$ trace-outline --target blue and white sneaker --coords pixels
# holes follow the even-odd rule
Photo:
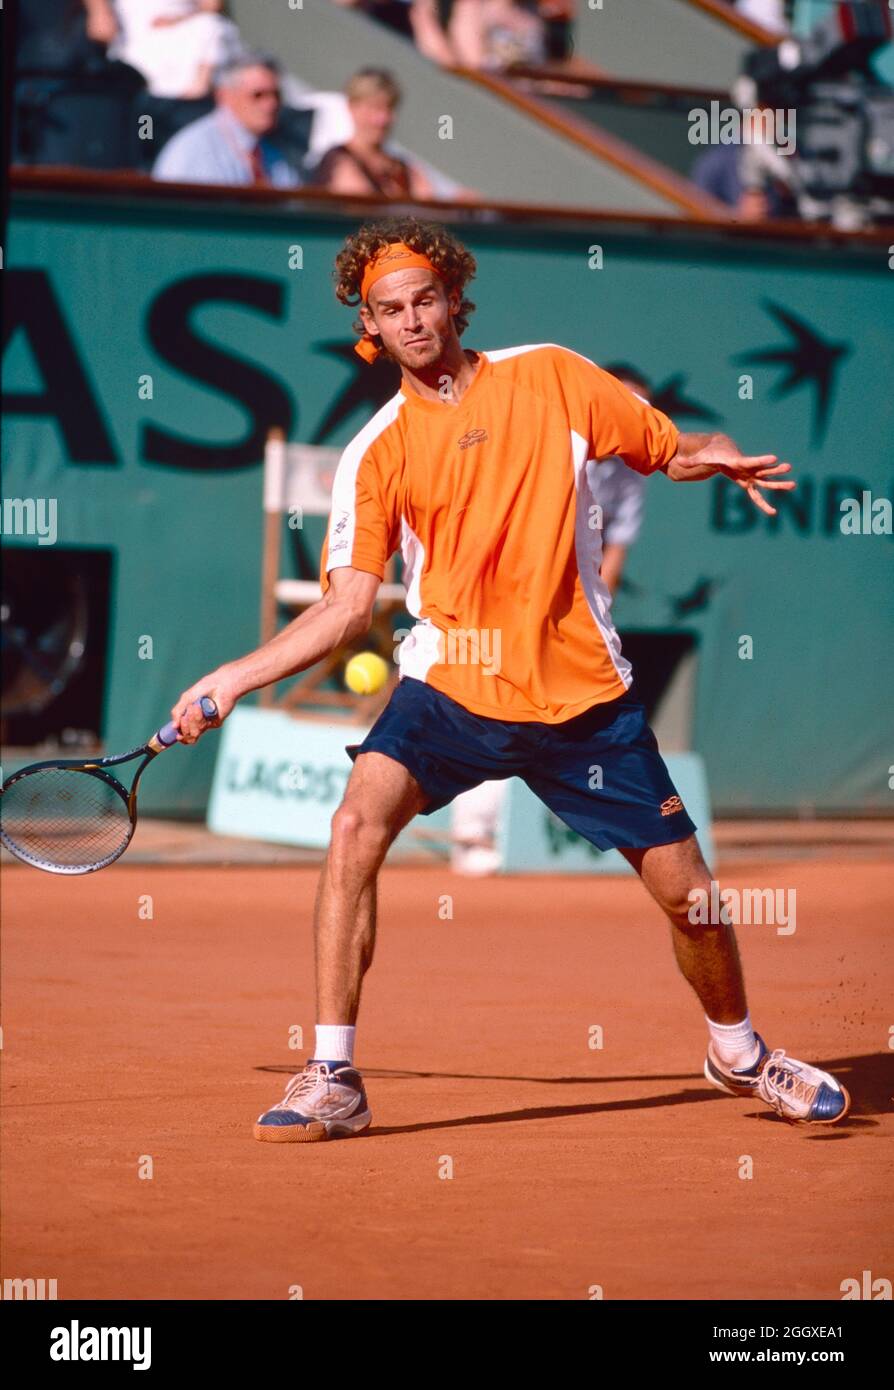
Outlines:
[[[706,1079],[724,1091],[737,1096],[753,1096],[760,1099],[784,1118],[794,1123],[834,1123],[844,1119],[849,1112],[851,1103],[849,1093],[830,1073],[790,1057],[781,1049],[770,1052],[760,1035],[755,1035],[760,1049],[757,1060],[748,1068],[739,1069],[729,1068],[719,1060],[710,1042],[704,1070]]]
[[[283,1100],[259,1117],[253,1128],[253,1135],[258,1140],[268,1142],[315,1142],[354,1135],[368,1128],[371,1122],[371,1115],[361,1075],[350,1063],[310,1058],[303,1069],[288,1082]]]
[[[761,1036],[755,1033],[755,1037],[759,1047],[758,1057],[750,1067],[738,1069],[731,1068],[721,1061],[714,1048],[713,1042],[709,1041],[708,1050],[704,1068],[704,1074],[707,1080],[720,1089],[737,1096],[751,1096],[756,1094],[761,1072],[765,1062],[769,1055],[769,1049]]]

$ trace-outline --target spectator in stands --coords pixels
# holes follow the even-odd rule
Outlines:
[[[149,91],[141,96],[135,116],[140,136],[141,165],[146,170],[175,133],[213,109],[212,82],[214,71],[235,60],[245,50],[237,26],[222,13],[223,0],[114,0],[119,29],[111,53],[141,71]],[[142,118],[151,117],[151,126],[146,133]]]
[[[107,169],[132,167],[137,158],[135,125],[131,118],[132,102],[145,89],[141,74],[128,65],[111,59],[106,50],[116,32],[116,20],[109,0],[31,0],[17,7],[17,23],[11,152],[13,164],[66,165]]]
[[[561,46],[553,56],[567,57],[567,28],[575,0],[335,0],[337,4],[359,9],[402,33],[410,33],[423,55],[442,66],[501,71],[515,63],[542,64],[548,54],[547,25],[554,29],[550,39],[552,54],[556,44]]]
[[[754,113],[743,124],[743,142],[738,144],[716,145],[702,153],[694,162],[690,177],[698,187],[735,209],[737,217],[744,222],[758,222],[770,219],[798,216],[792,187],[794,174],[792,160],[780,154],[773,145],[763,143],[760,113],[763,108],[758,102],[746,108]]]
[[[214,71],[236,59],[244,49],[237,25],[223,14],[224,0],[113,0],[119,27],[112,53],[142,73],[152,96],[171,100],[196,99],[211,96]]]
[[[544,37],[547,59],[554,62],[571,60],[573,51],[574,39],[573,32],[578,0],[538,0],[537,9],[544,26]]]
[[[456,66],[476,69],[483,66],[483,32],[481,20],[482,0],[334,0],[340,6],[358,9],[400,33],[413,39],[422,54],[442,66]]]
[[[483,67],[495,71],[509,69],[513,64],[540,65],[546,61],[546,36],[544,22],[537,10],[528,7],[518,0],[481,0],[480,10],[483,35]]]
[[[271,59],[255,54],[245,54],[216,73],[214,82],[215,110],[180,130],[163,149],[153,168],[153,177],[162,180],[209,184],[298,187],[303,181],[274,138],[282,104],[278,65]]]
[[[482,0],[428,0],[413,0],[410,17],[417,48],[429,59],[443,66],[453,66],[477,69],[483,67],[484,49],[481,13]]]
[[[104,50],[114,37],[117,28],[110,0],[45,0],[29,0],[29,4],[18,7],[16,71],[32,74],[71,73],[80,70]]]
[[[399,85],[391,74],[381,69],[367,68],[356,72],[347,83],[346,92],[353,129],[352,138],[326,151],[316,169],[313,182],[333,192],[345,194],[378,194],[391,198],[430,198],[434,196],[429,179],[420,168],[390,152],[387,146],[402,95]]]
[[[545,25],[534,0],[528,5],[519,0],[413,0],[410,9],[410,21],[417,46],[426,57],[444,66],[455,66],[478,70],[502,70],[516,63],[540,64],[546,58],[546,36]]]
[[[117,26],[113,6],[110,0],[83,0],[83,6],[87,16],[86,26],[88,37],[95,43],[108,46],[114,37]],[[69,12],[81,8],[77,3],[68,7]],[[33,8],[33,0],[29,0],[29,9]]]

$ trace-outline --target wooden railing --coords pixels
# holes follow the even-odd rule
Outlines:
[[[726,217],[687,218],[662,214],[605,210],[592,206],[558,208],[541,204],[488,201],[469,202],[431,199],[398,204],[375,195],[339,195],[316,189],[279,190],[281,189],[169,183],[126,171],[111,172],[48,166],[14,166],[10,173],[10,193],[83,194],[160,203],[203,204],[268,211],[300,208],[305,214],[340,217],[397,215],[409,211],[435,221],[516,225],[605,227],[690,236],[695,232],[718,233],[735,240],[881,248],[888,248],[892,238],[891,226],[851,232],[789,219],[745,224]]]

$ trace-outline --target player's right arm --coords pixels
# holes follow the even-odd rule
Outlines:
[[[398,545],[400,517],[395,483],[402,454],[400,443],[389,435],[387,427],[395,413],[386,407],[343,450],[332,485],[332,508],[320,560],[321,597],[262,647],[215,670],[183,692],[170,713],[185,742],[193,742],[208,728],[217,726],[245,694],[306,670],[370,628],[376,595],[385,573],[385,564]],[[203,694],[215,700],[220,718],[205,722],[195,702]]]
[[[178,726],[183,743],[193,743],[208,728],[218,725],[244,695],[307,669],[346,643],[369,630],[376,595],[381,581],[378,575],[348,566],[340,566],[330,572],[328,587],[320,600],[308,608],[264,645],[243,657],[219,667],[183,692],[171,710],[171,718]],[[194,703],[202,695],[208,695],[215,701],[219,714],[217,721],[205,721]]]

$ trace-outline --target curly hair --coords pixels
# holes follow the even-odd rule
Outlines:
[[[365,269],[370,259],[391,242],[400,241],[428,257],[443,281],[448,294],[455,290],[462,293],[466,285],[474,276],[477,268],[474,256],[441,225],[419,221],[413,217],[401,217],[364,224],[356,233],[348,237],[336,258],[334,271],[335,293],[340,302],[351,307],[361,303],[360,287]],[[463,297],[454,320],[458,335],[462,334],[475,307],[471,300]],[[358,317],[351,326],[362,337],[367,337],[362,321]]]

